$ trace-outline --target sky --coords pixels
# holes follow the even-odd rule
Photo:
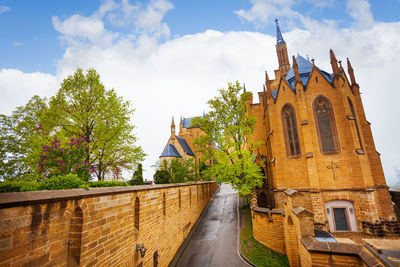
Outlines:
[[[396,184],[400,166],[400,144],[397,137],[400,130],[398,101],[400,94],[397,78],[400,67],[400,0],[325,0],[181,0],[177,1],[159,0],[141,1],[117,0],[57,1],[1,0],[0,8],[0,114],[10,114],[18,106],[24,105],[34,95],[50,97],[56,93],[63,79],[74,73],[77,67],[97,69],[105,88],[113,88],[126,100],[130,101],[135,111],[132,121],[136,126],[135,132],[139,139],[138,143],[148,155],[143,163],[145,179],[150,179],[155,171],[151,166],[157,161],[170,135],[170,123],[173,115],[178,125],[179,118],[200,115],[207,110],[206,101],[217,95],[217,89],[226,87],[228,82],[239,81],[246,84],[246,89],[254,93],[262,91],[265,70],[273,78],[273,70],[277,69],[275,19],[278,19],[290,55],[300,54],[314,59],[317,67],[332,73],[329,61],[329,49],[333,49],[338,59],[344,61],[349,56],[359,85],[367,118],[370,122],[377,150],[380,154],[388,185]]]

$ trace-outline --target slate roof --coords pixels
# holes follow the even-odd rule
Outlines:
[[[296,61],[298,65],[300,79],[303,83],[304,88],[306,88],[308,83],[311,71],[312,71],[313,65],[310,61],[299,55],[296,57]],[[290,86],[293,91],[295,92],[295,76],[294,72],[293,67],[291,67],[286,77],[286,80]],[[330,74],[322,70],[318,69],[321,74],[322,75],[330,82],[334,81],[333,80],[333,74]]]
[[[182,158],[181,156],[173,144],[167,144],[167,145],[164,150],[160,156],[161,157],[175,157]]]
[[[199,116],[195,117],[193,117],[181,119],[181,122],[180,122],[183,126],[185,128],[193,128],[195,127],[191,127],[192,120],[195,118],[198,118]],[[204,118],[205,116],[206,115],[202,115],[201,118]]]
[[[185,139],[181,137],[177,136],[176,136],[180,144],[187,155],[194,156],[194,154],[190,147],[187,143]]]

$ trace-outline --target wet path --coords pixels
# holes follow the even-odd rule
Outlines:
[[[226,266],[249,266],[242,261],[237,252],[237,193],[232,189],[231,185],[226,184],[222,184],[219,192],[215,195],[213,200],[209,207],[207,213],[193,235],[189,243],[178,262],[177,266],[184,267],[191,266],[189,267]]]

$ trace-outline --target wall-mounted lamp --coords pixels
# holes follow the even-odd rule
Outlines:
[[[139,251],[142,259],[143,258],[144,258],[146,250],[148,250],[142,245],[144,244],[137,244],[136,247],[136,251]]]

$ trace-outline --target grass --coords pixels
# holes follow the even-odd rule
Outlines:
[[[289,262],[286,255],[282,255],[263,245],[256,240],[253,235],[252,228],[252,223],[250,209],[247,207],[239,209],[241,214],[245,215],[245,220],[241,223],[244,223],[241,230],[240,235],[240,249],[242,254],[255,265],[259,267],[270,267],[274,266],[279,267],[286,266],[290,266]],[[241,216],[242,220],[244,216]]]

